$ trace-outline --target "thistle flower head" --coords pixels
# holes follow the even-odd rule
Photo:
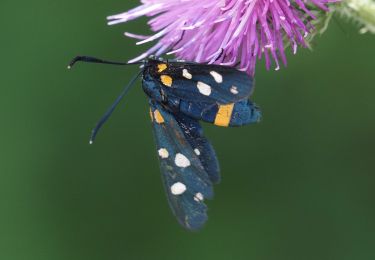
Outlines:
[[[110,25],[129,21],[142,16],[153,17],[148,23],[155,34],[151,36],[147,36],[125,33],[126,36],[141,40],[136,44],[141,44],[157,40],[156,44],[140,56],[129,62],[133,62],[145,58],[149,55],[173,54],[178,58],[191,61],[212,63],[232,66],[236,66],[253,75],[257,59],[265,58],[266,67],[270,68],[273,59],[275,69],[279,70],[280,61],[286,65],[285,43],[291,44],[293,53],[297,53],[297,45],[306,46],[305,38],[313,29],[310,21],[316,18],[313,12],[313,8],[328,11],[327,3],[335,0],[295,0],[291,2],[287,0],[142,0],[142,5],[124,13],[108,17]]]

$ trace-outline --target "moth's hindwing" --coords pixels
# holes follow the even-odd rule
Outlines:
[[[174,116],[186,138],[190,144],[195,154],[197,155],[201,162],[211,181],[216,184],[220,181],[220,170],[219,163],[217,159],[216,154],[212,146],[209,141],[205,138],[203,134],[203,130],[198,121],[183,114],[181,113]]]
[[[173,96],[182,100],[198,102],[226,104],[233,103],[248,98],[251,94],[253,87],[253,79],[247,74],[232,67],[194,63],[172,62],[150,61],[151,72],[153,79],[159,83],[168,96]]]
[[[150,111],[160,164],[163,181],[170,207],[181,225],[188,229],[195,230],[201,228],[207,219],[206,206],[203,202],[204,199],[209,199],[213,197],[213,192],[212,183],[199,158],[184,134],[179,124],[171,113],[167,111],[161,105],[154,101],[150,100],[151,111]]]

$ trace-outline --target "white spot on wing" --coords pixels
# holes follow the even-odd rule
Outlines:
[[[165,159],[169,157],[169,153],[168,152],[165,148],[162,148],[158,150],[158,153],[161,158]]]
[[[192,79],[192,73],[191,75],[187,69],[183,69],[183,75],[182,73],[183,77],[184,77],[188,79]]]
[[[183,194],[186,190],[186,186],[184,184],[180,182],[177,182],[175,183],[170,187],[171,191],[172,194],[175,195],[179,195]]]
[[[195,148],[197,149],[194,149],[195,154],[199,156],[200,154],[200,153],[199,149]]]
[[[200,202],[204,200],[204,195],[203,197],[202,193],[199,193],[199,192],[195,194],[194,199],[195,201]]]
[[[202,82],[198,81],[197,83],[197,87],[200,93],[206,96],[209,96],[211,93],[211,87],[208,85]]]
[[[185,168],[189,166],[190,166],[190,162],[188,158],[184,155],[180,153],[177,153],[175,157],[175,163],[178,167]]]
[[[222,75],[215,71],[210,71],[211,76],[212,76],[217,83],[221,83],[223,82],[223,78]]]
[[[238,95],[238,90],[236,86],[232,86],[230,89],[230,91],[231,93],[236,95],[237,93]]]

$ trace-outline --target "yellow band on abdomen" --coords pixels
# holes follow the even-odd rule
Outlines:
[[[234,106],[234,103],[230,103],[232,104],[223,105],[219,105],[219,109],[216,115],[215,119],[214,124],[218,126],[222,126],[226,127],[229,125]]]

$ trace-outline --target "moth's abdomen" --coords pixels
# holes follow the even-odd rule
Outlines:
[[[198,103],[180,100],[178,110],[182,113],[195,119],[214,124],[218,126],[228,127],[229,126],[233,127],[238,126],[259,122],[261,118],[261,113],[259,108],[249,100],[242,100],[235,103],[231,103],[222,105],[216,104]],[[173,102],[176,104],[173,99],[170,99],[169,102]]]

